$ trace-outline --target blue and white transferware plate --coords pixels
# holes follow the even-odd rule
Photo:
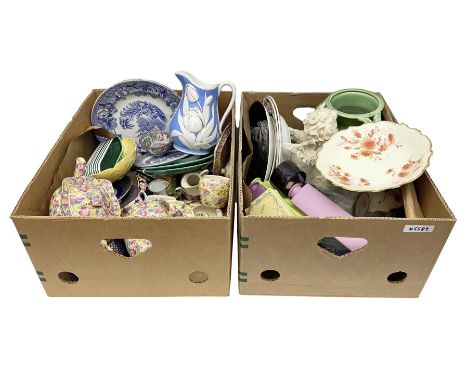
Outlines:
[[[176,150],[171,150],[163,156],[158,157],[150,154],[139,155],[136,159],[134,165],[139,168],[152,167],[161,165],[173,162],[186,157],[190,155]]]
[[[180,98],[177,94],[167,87],[156,82],[144,80],[125,80],[105,90],[97,99],[93,107],[91,114],[91,123],[95,126],[101,126],[114,133],[121,138],[126,137],[130,137],[139,145],[139,136],[145,132],[157,129],[168,133],[168,126],[172,116],[180,102]],[[143,148],[138,146],[139,152],[144,152]]]

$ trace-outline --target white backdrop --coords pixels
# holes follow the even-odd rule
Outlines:
[[[337,380],[383,381],[432,380],[467,380],[466,360],[467,326],[466,283],[468,269],[466,208],[467,102],[466,14],[459,1],[426,2],[392,1],[380,6],[374,1],[281,2],[277,7],[273,2],[163,1],[64,2],[16,0],[2,3],[0,29],[1,123],[1,217],[2,247],[0,289],[0,381],[34,380],[63,381],[95,380],[131,381],[150,380],[170,381]],[[173,71],[187,69],[208,82],[232,80],[240,90],[305,91],[328,91],[349,87],[359,87],[382,92],[399,120],[423,131],[433,141],[434,153],[429,171],[459,220],[420,298],[414,299],[311,298],[239,296],[234,278],[230,298],[47,298],[8,216],[28,182],[89,90],[130,78],[153,79],[175,88],[179,86]],[[236,252],[234,256],[233,275],[237,275]]]

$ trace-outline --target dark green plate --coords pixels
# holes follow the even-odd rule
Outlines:
[[[196,171],[206,168],[213,162],[213,158],[209,161],[204,163],[200,163],[193,165],[193,164],[188,166],[165,169],[162,169],[158,167],[150,168],[145,168],[138,171],[148,175],[171,176],[176,175],[183,174]]]

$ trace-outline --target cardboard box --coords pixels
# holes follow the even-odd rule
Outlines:
[[[244,209],[248,207],[250,191],[243,181],[251,159],[250,125],[248,111],[253,102],[270,94],[277,101],[280,113],[291,127],[303,129],[303,123],[293,116],[293,109],[300,107],[316,107],[329,93],[301,93],[243,92],[241,99],[241,127],[239,136],[238,187],[239,290],[241,294],[341,296],[418,297],[455,223],[455,218],[427,173],[420,177],[414,184],[424,218],[351,218],[271,217],[245,216]],[[319,247],[317,243],[321,238],[334,236],[363,237],[369,241],[367,247],[360,251],[339,257]],[[408,232],[411,225],[428,226],[432,232]],[[387,104],[382,114],[385,120],[396,121]]]
[[[90,126],[90,115],[93,104],[102,90],[93,90],[85,100],[48,155],[33,179],[24,192],[13,212],[11,217],[46,292],[50,296],[182,296],[229,295],[232,241],[234,179],[231,183],[230,197],[226,210],[226,216],[209,218],[164,218],[152,219],[121,217],[104,219],[90,218],[61,218],[48,216],[48,208],[51,195],[59,187],[64,176],[72,176],[75,157],[80,155],[88,158],[97,143],[90,134],[82,134]],[[100,240],[111,238],[146,238],[153,242],[151,250],[135,258],[127,258],[108,252],[100,246]],[[231,121],[231,158],[235,157],[235,113],[233,109]],[[225,111],[232,93],[222,92],[219,105],[220,115]],[[234,160],[229,161],[231,174],[235,173]]]

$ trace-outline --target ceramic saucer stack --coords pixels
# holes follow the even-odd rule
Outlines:
[[[269,118],[269,123],[273,124],[271,129],[274,133],[274,152],[272,155],[273,168],[271,169],[270,176],[275,166],[276,167],[281,163],[290,159],[290,153],[282,147],[286,143],[291,143],[289,128],[285,119],[281,116],[279,112],[278,107],[275,101],[272,96],[267,96],[261,101]]]
[[[273,144],[273,152],[269,153],[271,157],[271,161],[269,159],[269,163],[271,162],[271,165],[267,171],[267,178],[269,179],[271,175],[274,168],[278,166],[281,162],[281,149],[282,145],[281,124],[279,117],[279,113],[278,108],[275,101],[270,95],[261,100],[267,114],[268,121],[269,127],[269,131],[273,133],[269,136]]]
[[[138,156],[135,162],[135,167],[141,172],[147,175],[154,176],[170,176],[188,173],[190,172],[202,170],[208,167],[213,161],[213,155],[212,153],[202,156],[186,154],[176,150],[173,150],[168,152],[165,156],[160,157],[156,157],[149,154]]]

